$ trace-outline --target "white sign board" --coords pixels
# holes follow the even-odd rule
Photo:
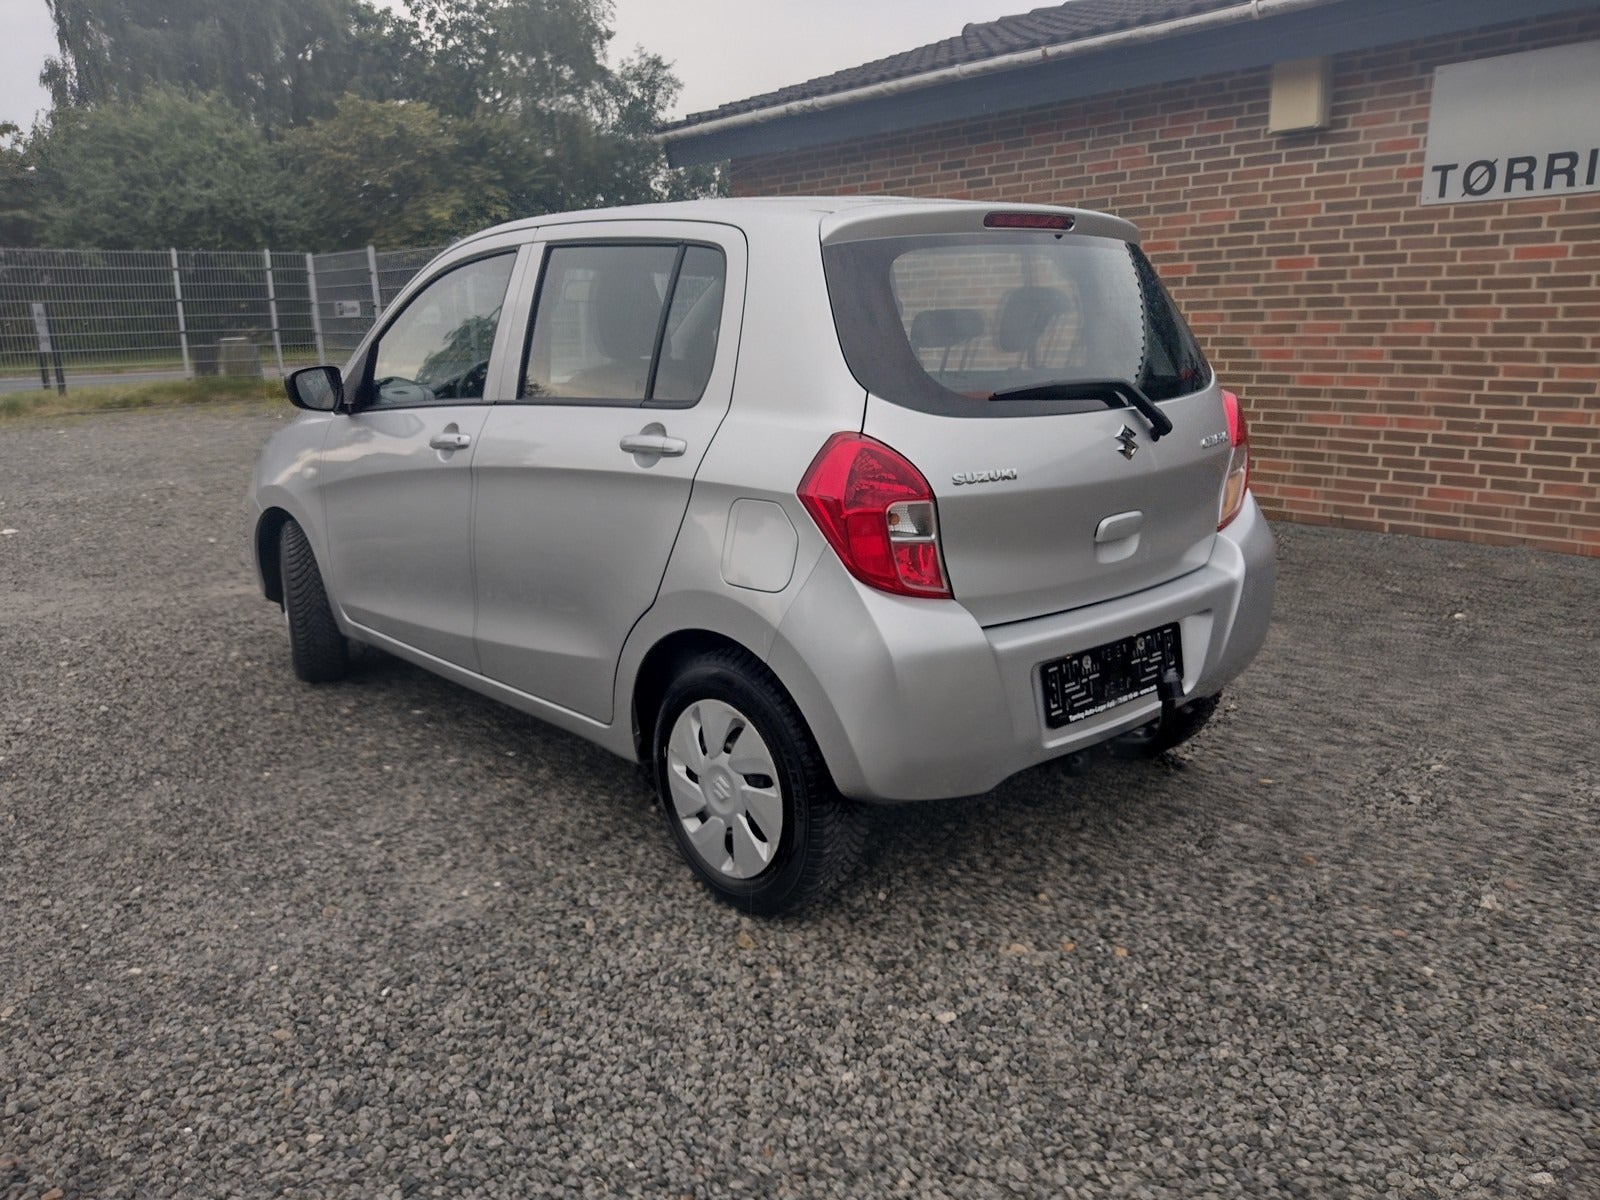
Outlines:
[[[1600,40],[1444,66],[1435,71],[1421,200],[1425,204],[1495,201],[1600,191]]]
[[[334,316],[341,319],[350,318],[360,318],[362,314],[361,302],[340,300],[334,302]]]
[[[36,331],[38,350],[41,355],[48,355],[52,353],[52,349],[47,312],[45,304],[35,302],[31,304],[32,315]]]

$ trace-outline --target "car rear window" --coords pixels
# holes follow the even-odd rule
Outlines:
[[[824,267],[841,346],[853,374],[873,395],[918,409],[960,416],[1025,415],[1104,408],[1104,399],[1084,399],[1085,384],[1132,383],[1157,402],[1207,387],[1211,369],[1147,259],[1135,245],[1112,238],[1010,232],[875,239],[824,246]],[[1049,398],[1053,384],[1074,398]]]

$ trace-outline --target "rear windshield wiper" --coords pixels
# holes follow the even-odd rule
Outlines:
[[[995,401],[1018,400],[1098,400],[1110,407],[1130,406],[1138,410],[1150,427],[1150,441],[1154,442],[1173,430],[1172,422],[1150,397],[1135,384],[1122,380],[1100,380],[1096,381],[1062,380],[1041,382],[996,391],[988,398]]]

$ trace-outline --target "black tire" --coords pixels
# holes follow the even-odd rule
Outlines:
[[[309,683],[331,682],[343,678],[350,668],[350,648],[347,640],[338,629],[311,546],[300,526],[291,519],[286,522],[280,531],[279,556],[282,590],[293,668],[297,678]]]
[[[719,898],[753,915],[770,916],[796,909],[832,891],[854,868],[865,842],[866,826],[858,807],[838,794],[807,726],[777,680],[759,661],[744,651],[732,648],[709,653],[687,665],[670,685],[657,715],[652,743],[655,787],[670,834],[688,865]],[[676,773],[690,774],[671,741],[682,717],[685,731],[695,726],[694,717],[708,707],[732,712],[747,725],[733,725],[723,748],[708,748],[724,756],[727,772],[738,766],[726,748],[749,746],[748,733],[753,730],[774,771],[742,776],[757,792],[778,791],[782,806],[781,834],[762,842],[770,855],[764,868],[746,877],[735,877],[734,827],[740,813],[721,818],[710,810],[712,788]],[[688,826],[694,822],[715,833],[717,820],[725,820],[728,862],[722,870],[698,849]],[[694,806],[697,795],[705,798],[704,821],[685,810]],[[737,797],[721,797],[737,807]],[[745,844],[754,844],[746,831]]]
[[[1208,697],[1201,697],[1174,711],[1169,718],[1156,721],[1118,736],[1108,743],[1108,748],[1114,757],[1126,759],[1151,759],[1187,741],[1203,729],[1219,707],[1222,696],[1218,693]]]

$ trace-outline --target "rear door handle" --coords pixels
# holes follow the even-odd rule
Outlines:
[[[633,454],[666,457],[682,456],[687,451],[687,444],[685,440],[654,433],[639,433],[622,437],[619,443],[620,448],[625,452]]]
[[[450,451],[464,449],[470,446],[472,438],[469,434],[457,432],[442,432],[433,436],[429,443],[430,447],[442,451]]]

